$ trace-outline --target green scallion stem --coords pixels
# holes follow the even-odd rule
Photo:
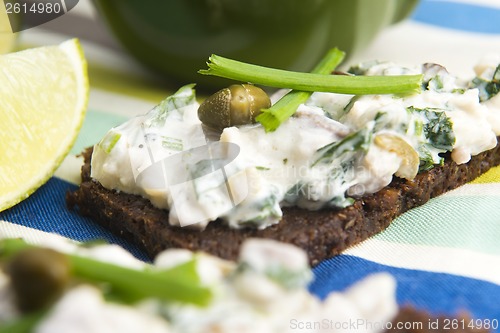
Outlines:
[[[410,94],[419,92],[421,88],[422,75],[375,76],[358,76],[330,75],[296,72],[270,68],[241,62],[216,55],[212,55],[209,59],[207,70],[200,70],[199,73],[206,75],[212,75],[240,81],[272,87],[293,89],[294,90],[318,92],[328,92],[359,95],[374,94]]]
[[[281,123],[285,121],[294,114],[300,104],[304,103],[311,96],[312,92],[308,91],[291,90],[270,108],[261,110],[262,113],[255,119],[261,123],[267,132],[273,131],[277,129]],[[327,54],[312,71],[311,73],[327,75],[331,73],[342,61],[344,59],[345,53],[335,48],[330,50]]]
[[[144,298],[155,298],[170,301],[182,302],[205,306],[210,300],[212,295],[210,289],[203,286],[197,281],[196,266],[189,266],[195,263],[191,262],[166,270],[158,271],[149,269],[137,270],[99,261],[94,259],[71,254],[67,254],[73,275],[78,278],[91,282],[104,283],[110,286],[112,292],[125,301],[137,301]],[[0,259],[4,260],[24,249],[32,246],[19,239],[5,239],[0,241]]]
[[[136,301],[146,298],[156,298],[168,301],[173,301],[203,305],[207,305],[211,297],[211,293],[209,289],[197,284],[192,284],[189,278],[185,280],[174,274],[171,275],[166,272],[161,272],[149,270],[137,270],[110,264],[89,258],[70,255],[69,257],[75,276],[93,281],[109,283],[117,294],[123,296],[124,300],[131,301]]]

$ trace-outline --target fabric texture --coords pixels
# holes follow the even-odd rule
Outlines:
[[[321,298],[333,291],[342,290],[365,276],[377,272],[389,272],[398,280],[397,298],[400,305],[411,304],[438,314],[455,315],[464,311],[476,318],[500,320],[500,168],[497,167],[473,182],[437,198],[401,216],[384,232],[349,250],[344,254],[323,262],[314,269],[315,279],[309,289]],[[155,80],[114,43],[108,50],[102,42],[82,38],[83,47],[89,63],[91,91],[88,113],[79,137],[69,156],[56,175],[26,200],[6,211],[0,213],[0,236],[24,236],[35,240],[44,235],[39,232],[53,233],[78,241],[101,239],[122,245],[139,258],[146,260],[146,255],[136,247],[116,237],[87,219],[66,208],[64,193],[77,188],[69,174],[78,175],[80,165],[75,157],[83,148],[95,144],[109,128],[136,114],[145,113],[170,93],[166,88],[153,84]],[[500,53],[500,4],[496,1],[423,0],[410,19],[386,29],[363,53],[355,55],[350,61],[378,59],[392,60],[413,64],[428,61],[438,62],[463,75],[471,75],[471,69],[478,57],[490,52]],[[20,36],[20,47],[51,44],[76,36],[57,26],[42,26],[23,32]],[[69,14],[79,16],[81,22],[94,23],[98,18],[93,10],[78,10],[83,1]],[[106,29],[101,25],[91,25],[88,29]]]

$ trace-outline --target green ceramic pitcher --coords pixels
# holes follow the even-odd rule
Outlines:
[[[385,27],[406,18],[419,0],[149,0],[93,0],[97,8],[117,38],[131,54],[158,73],[180,84],[194,82],[206,87],[221,86],[220,80],[196,74],[198,70],[206,67],[206,61],[212,53],[239,60],[272,67],[301,71],[309,71],[330,47],[337,47],[350,54],[360,51]]]

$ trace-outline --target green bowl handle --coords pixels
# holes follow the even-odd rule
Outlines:
[[[392,22],[393,24],[401,21],[408,17],[414,10],[417,5],[419,1],[420,0],[393,0],[395,5],[394,14]]]

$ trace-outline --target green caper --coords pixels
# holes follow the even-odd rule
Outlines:
[[[236,126],[255,123],[255,119],[260,113],[262,109],[268,108],[272,105],[269,96],[260,88],[250,84],[235,84],[221,90],[208,97],[200,106],[198,110],[198,116],[202,123],[209,127],[221,130],[227,127]]]
[[[45,307],[49,305],[61,295],[69,281],[70,277],[70,265],[68,260],[65,255],[50,249],[40,248],[30,248],[17,253],[8,263],[6,271],[10,276],[11,283],[18,306],[21,311],[26,312],[34,311]]]

